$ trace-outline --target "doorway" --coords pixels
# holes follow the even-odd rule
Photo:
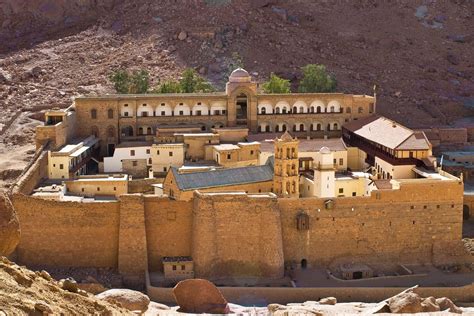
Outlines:
[[[353,279],[362,279],[363,277],[363,273],[360,271],[356,271],[354,272],[353,273]]]
[[[248,103],[248,99],[246,95],[245,94],[241,94],[237,96],[236,101],[236,117],[237,125],[247,125],[247,117]]]
[[[301,262],[301,267],[302,269],[306,269],[307,267],[307,260],[306,259],[302,259]]]

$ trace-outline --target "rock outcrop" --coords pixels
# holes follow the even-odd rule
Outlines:
[[[173,294],[177,303],[180,307],[179,312],[190,313],[201,313],[222,314],[226,314],[230,312],[228,305],[228,303],[221,293],[214,284],[207,280],[201,279],[187,279],[179,282],[173,290]]]
[[[70,315],[134,315],[131,311],[103,300],[96,298],[91,294],[76,288],[77,292],[73,292],[63,289],[60,283],[51,278],[47,272],[35,272],[19,266],[10,261],[4,257],[0,257],[0,315]]]
[[[19,242],[20,238],[20,227],[17,215],[12,204],[8,195],[0,193],[0,256],[7,256],[11,254],[14,250]]]

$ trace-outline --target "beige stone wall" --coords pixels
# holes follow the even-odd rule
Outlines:
[[[97,181],[92,180],[81,180],[65,181],[66,189],[67,194],[71,194],[83,196],[113,196],[118,197],[123,194],[128,194],[128,181],[121,180],[119,181],[110,180],[106,181],[96,180]]]
[[[166,198],[162,198],[151,196],[145,196],[144,200],[145,210],[146,235],[148,248],[148,267],[150,271],[162,271],[163,267],[161,261],[162,257],[169,256],[191,256],[192,213],[193,201],[176,201]]]
[[[192,253],[196,277],[256,276],[277,278],[283,276],[283,256],[280,214],[278,209],[276,196],[252,198],[248,195],[235,195],[231,194],[217,195],[196,194],[194,201],[192,239]]]
[[[460,243],[462,231],[462,184],[456,181],[437,181],[414,180],[407,182],[402,182],[400,190],[373,191],[371,197],[351,197],[334,199],[334,208],[329,210],[324,207],[325,200],[316,198],[296,199],[278,199],[278,206],[281,211],[285,260],[299,263],[303,259],[307,260],[308,264],[325,265],[336,259],[367,262],[374,261],[413,262],[432,262],[434,245],[440,242]],[[310,230],[298,231],[296,227],[296,216],[301,210],[310,216]]]
[[[21,240],[17,248],[18,262],[28,265],[62,266],[83,267],[117,267],[118,250],[119,214],[119,202],[86,203],[49,201],[20,194],[16,194],[13,199],[14,206],[18,214],[21,225]]]

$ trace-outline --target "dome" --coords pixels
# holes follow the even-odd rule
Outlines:
[[[251,80],[250,74],[245,70],[241,68],[236,68],[231,74],[229,78],[229,82],[250,82]]]

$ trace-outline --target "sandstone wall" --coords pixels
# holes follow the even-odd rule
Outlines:
[[[176,201],[165,198],[161,198],[154,196],[145,196],[144,202],[145,208],[145,215],[146,233],[148,249],[149,271],[162,271],[162,266],[161,259],[165,256],[191,256],[192,214],[193,201]]]
[[[212,195],[196,193],[194,201],[192,239],[192,256],[194,261],[195,273],[197,277],[253,276],[272,277],[283,277],[283,256],[280,213],[278,209],[276,196],[272,197],[266,196],[252,197],[251,195],[235,194]]]
[[[81,267],[117,267],[118,250],[119,214],[119,202],[85,203],[49,201],[31,197],[20,194],[16,194],[13,199],[13,203],[19,218],[21,230],[21,239],[17,248],[18,262],[22,264],[29,265],[70,266]]]
[[[422,182],[414,180],[402,184],[400,190],[392,190],[373,192],[371,197],[354,197],[334,199],[334,209],[326,209],[323,199],[314,198],[300,199],[278,199],[278,206],[281,211],[285,260],[299,263],[305,258],[310,265],[329,264],[335,260],[343,261],[347,260],[364,262],[389,261],[406,263],[411,262],[430,262],[433,258],[433,246],[443,242],[443,247],[435,248],[440,251],[451,245],[458,245],[461,239],[462,229],[462,183],[455,181],[426,181]],[[303,211],[310,216],[309,230],[296,230],[296,215]]]

